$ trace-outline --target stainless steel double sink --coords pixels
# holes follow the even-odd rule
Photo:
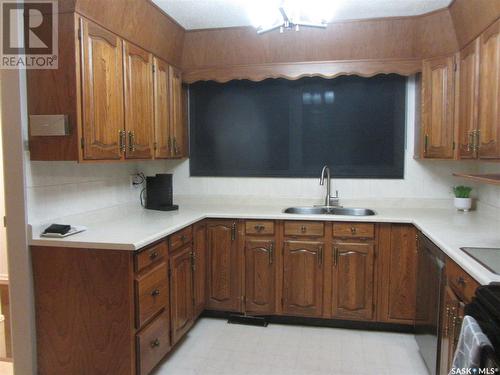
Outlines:
[[[338,207],[334,206],[330,207],[324,206],[306,206],[302,207],[290,207],[284,210],[284,213],[304,215],[334,215],[357,216],[370,216],[377,214],[373,210],[365,208],[358,208]]]

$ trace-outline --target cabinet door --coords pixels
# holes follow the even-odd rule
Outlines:
[[[192,249],[190,245],[178,251],[170,257],[171,277],[170,283],[171,287],[171,322],[172,340],[174,344],[185,334],[192,325],[193,321],[193,284],[192,261]]]
[[[424,61],[422,75],[422,106],[423,154],[424,158],[429,158],[452,159],[454,155],[454,58],[452,57],[438,58]]]
[[[155,148],[155,158],[170,158],[172,149],[170,134],[171,133],[170,120],[169,80],[169,65],[162,60],[155,57],[154,60],[154,113],[155,135],[154,150]]]
[[[172,156],[178,158],[187,156],[187,138],[186,140],[187,131],[184,120],[183,110],[183,95],[181,74],[180,71],[170,66],[170,106],[172,137]]]
[[[194,224],[194,248],[194,304],[195,316],[197,316],[205,309],[206,301],[206,277],[207,259],[206,236],[206,225],[203,223],[199,224]]]
[[[82,110],[83,160],[115,160],[122,158],[121,140],[123,136],[124,126],[123,103],[123,87],[122,42],[120,38],[113,34],[84,19],[80,19],[80,27],[82,31],[81,44],[81,64]]]
[[[459,52],[458,63],[458,83],[457,94],[458,116],[457,120],[458,130],[458,154],[461,159],[468,159],[475,158],[477,154],[475,144],[475,140],[478,123],[479,67],[479,39],[477,39]]]
[[[480,59],[479,114],[479,157],[483,159],[496,159],[500,158],[500,61],[500,19],[487,29],[480,37]]]
[[[271,314],[274,312],[275,300],[275,271],[274,252],[275,242],[272,240],[253,239],[245,241],[245,312],[253,314]]]
[[[241,290],[239,277],[241,277],[237,241],[237,222],[230,220],[216,221],[208,221],[207,226],[208,267],[208,299],[207,304],[208,308],[213,310],[234,311],[241,311]]]
[[[313,317],[322,315],[323,273],[323,242],[303,241],[297,241],[287,240],[284,245],[284,277],[283,310],[285,314],[294,315],[309,316]]]
[[[380,224],[378,252],[379,256],[380,298],[379,303],[380,321],[405,324],[413,324],[415,320],[417,277],[416,269],[417,261],[417,244],[416,237],[417,233],[414,225],[402,224]]]
[[[152,55],[138,47],[124,41],[125,101],[125,128],[127,132],[127,139],[126,158],[131,159],[148,159],[153,157],[153,140],[154,124],[153,101],[153,74]]]
[[[374,245],[371,243],[335,243],[333,246],[333,266],[334,268],[332,282],[332,315],[339,318],[371,320],[373,318],[374,294]]]

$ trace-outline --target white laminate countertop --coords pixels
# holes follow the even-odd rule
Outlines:
[[[104,249],[134,251],[165,237],[204,218],[298,220],[344,221],[403,223],[412,223],[458,264],[481,284],[500,283],[500,276],[491,272],[462,251],[459,247],[485,247],[500,248],[500,218],[486,216],[476,212],[462,213],[450,208],[375,208],[376,215],[359,217],[347,216],[313,215],[298,215],[286,214],[282,212],[286,206],[274,204],[236,204],[227,202],[197,204],[189,203],[181,204],[179,211],[167,212],[147,210],[136,204],[127,204],[57,219],[56,223],[87,226],[87,231],[62,239],[44,238],[39,235],[48,224],[29,225],[30,245],[64,247]]]

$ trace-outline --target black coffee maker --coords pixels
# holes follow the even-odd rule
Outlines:
[[[164,211],[172,211],[178,209],[178,205],[173,205],[173,201],[172,174],[158,174],[153,177],[146,177],[146,203],[145,208],[148,209]]]

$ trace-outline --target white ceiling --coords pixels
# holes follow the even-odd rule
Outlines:
[[[190,30],[195,29],[216,28],[252,25],[248,13],[248,4],[260,0],[152,0],[156,4],[186,29]],[[339,2],[333,20],[359,19],[418,15],[446,7],[450,4],[452,0],[330,0]]]

